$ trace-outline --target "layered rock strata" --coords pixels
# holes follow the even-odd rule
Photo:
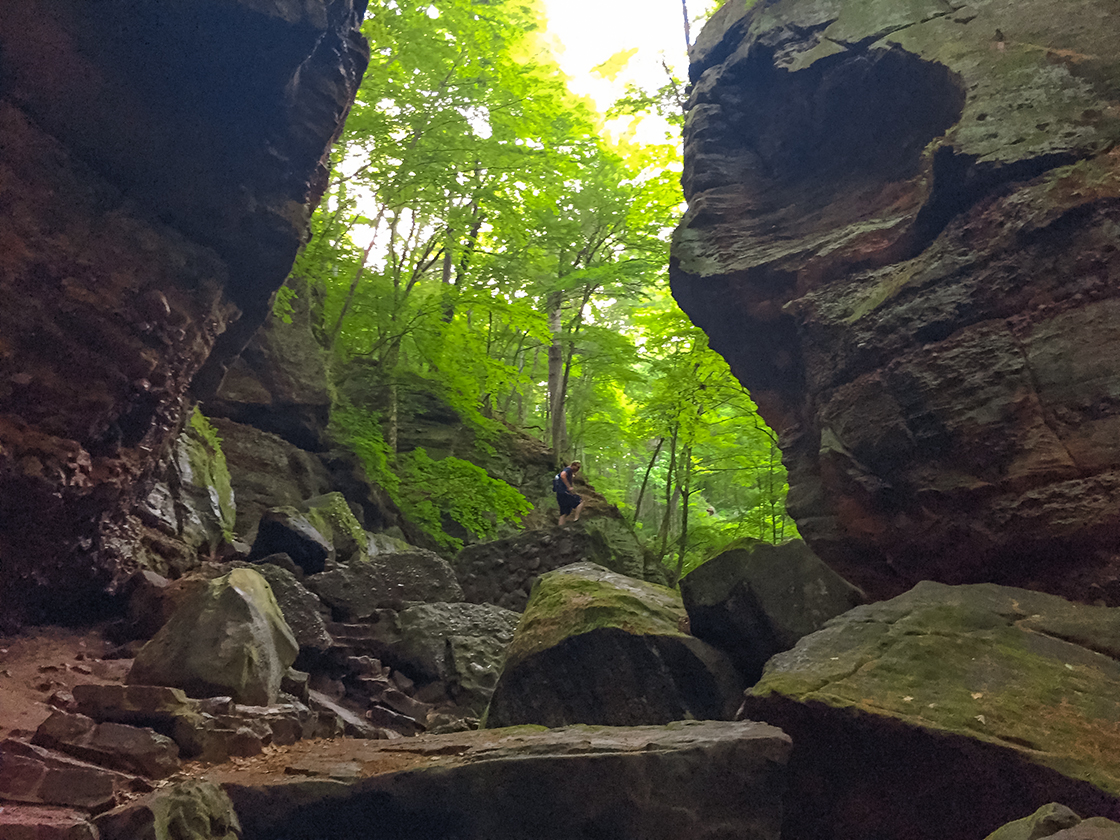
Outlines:
[[[1120,533],[1120,230],[1120,26],[1111,0],[1085,0],[1057,5],[1041,0],[984,0],[966,5],[929,0],[901,5],[887,0],[761,0],[726,4],[709,23],[693,48],[683,181],[689,209],[675,236],[671,266],[673,293],[754,396],[766,421],[777,430],[790,476],[789,509],[813,551],[873,595],[897,594],[924,577],[959,583],[995,579],[1120,604],[1115,568]]]
[[[357,26],[365,8],[363,0],[329,0],[323,3],[185,0],[149,5],[113,0],[92,5],[78,1],[12,0],[0,6],[0,204],[3,208],[0,329],[0,590],[3,610],[37,610],[48,591],[55,609],[72,616],[121,582],[134,563],[128,511],[146,494],[153,470],[180,427],[189,389],[207,393],[262,320],[306,233],[308,218],[326,184],[326,152],[341,127],[368,56]]]

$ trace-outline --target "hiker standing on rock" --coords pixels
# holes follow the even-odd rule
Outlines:
[[[574,475],[581,470],[581,462],[574,460],[571,464],[561,470],[554,481],[554,485],[560,510],[559,526],[565,525],[566,521],[570,515],[572,521],[578,521],[583,504],[582,498],[574,492]]]

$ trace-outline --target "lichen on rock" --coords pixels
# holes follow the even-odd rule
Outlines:
[[[929,577],[951,583],[991,580],[1046,589],[1058,593],[1120,603],[1108,566],[1120,540],[1120,380],[1114,324],[1120,268],[1115,242],[1120,165],[1113,150],[1120,138],[1116,91],[1120,86],[1120,33],[1110,0],[1055,5],[1045,0],[1000,0],[962,7],[931,0],[901,4],[884,0],[760,0],[755,4],[727,3],[710,19],[692,50],[683,183],[689,208],[674,237],[670,270],[673,294],[747,387],[779,439],[789,474],[788,508],[813,551],[872,596],[890,597]]]

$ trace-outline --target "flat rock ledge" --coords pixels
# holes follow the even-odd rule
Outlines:
[[[352,740],[298,743],[287,751],[285,761],[263,774],[244,767],[215,769],[207,777],[228,792],[243,827],[243,840],[350,839],[364,826],[377,825],[380,840],[493,840],[609,837],[618,840],[711,840],[734,837],[743,840],[778,840],[781,825],[785,772],[792,741],[780,729],[758,722],[687,722],[659,726],[621,727],[572,726],[556,729],[527,726],[377,742]]]

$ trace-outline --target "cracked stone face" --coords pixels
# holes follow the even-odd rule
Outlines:
[[[1041,0],[993,0],[964,6],[933,0],[760,0],[749,8],[730,2],[709,22],[693,49],[683,182],[689,208],[674,237],[671,272],[674,295],[749,389],[780,439],[790,478],[789,507],[804,537],[822,558],[874,595],[893,595],[928,577],[952,583],[989,580],[1041,588],[1083,599],[1120,603],[1120,259],[1120,38],[1112,0],[1080,0],[1059,7]]]

